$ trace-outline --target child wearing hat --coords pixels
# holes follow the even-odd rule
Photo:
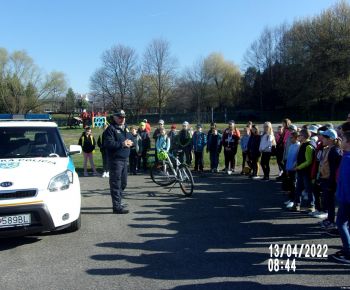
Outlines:
[[[198,171],[203,172],[204,168],[203,153],[205,145],[206,147],[207,142],[207,138],[206,134],[202,132],[202,126],[201,124],[197,124],[196,128],[198,129],[194,132],[192,139],[192,144],[195,158],[195,162],[194,171]]]
[[[335,195],[337,183],[336,180],[336,176],[342,156],[341,150],[339,144],[337,133],[334,129],[329,129],[321,133],[323,137],[322,142],[324,147],[322,152],[322,156],[319,165],[319,181],[322,193],[324,197],[325,202],[324,207],[328,213],[328,217],[322,222],[321,227],[327,230],[334,229],[335,227]]]

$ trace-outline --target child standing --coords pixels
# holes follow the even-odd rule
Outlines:
[[[156,141],[156,148],[157,152],[164,151],[168,153],[170,149],[170,140],[167,135],[164,127],[163,126],[160,130],[159,135]]]
[[[221,151],[222,145],[222,135],[220,134],[215,125],[211,130],[213,131],[208,135],[207,146],[207,151],[209,152],[210,156],[210,164],[211,172],[218,172],[219,156]]]
[[[269,122],[265,122],[264,125],[264,131],[260,141],[259,150],[261,153],[261,166],[263,170],[264,175],[263,180],[269,181],[270,167],[270,162],[272,147],[276,145],[276,142],[274,134],[273,135],[272,124]]]
[[[250,164],[251,169],[252,167],[252,172],[250,176],[250,177],[254,179],[258,179],[258,164],[260,156],[260,152],[259,149],[261,136],[260,136],[258,127],[255,125],[253,125],[251,131],[251,135],[248,142],[248,156]]]
[[[297,172],[297,179],[296,192],[295,205],[294,209],[297,211],[300,211],[301,201],[303,191],[307,194],[308,206],[310,211],[313,212],[315,211],[315,201],[312,189],[311,177],[311,173],[312,165],[315,153],[315,149],[312,145],[310,140],[311,134],[307,129],[302,129],[299,134],[299,139],[301,143],[297,158],[297,164],[295,168]]]
[[[248,145],[249,139],[250,137],[251,125],[247,125],[244,129],[244,135],[242,136],[240,144],[242,153],[242,168],[241,175],[242,175],[246,174],[244,170],[245,170],[245,167],[247,159]]]
[[[233,172],[235,172],[236,156],[238,146],[240,138],[240,131],[235,127],[235,123],[232,119],[228,124],[228,128],[225,131],[223,135],[222,139],[224,150],[225,164],[225,168],[226,172],[230,175]]]
[[[186,163],[189,167],[190,166],[192,161],[192,135],[189,126],[189,124],[186,120],[182,125],[182,129],[179,133],[177,138],[179,149],[183,150],[182,151],[179,155],[180,162],[183,163],[184,161],[184,156],[186,159]]]
[[[140,171],[141,167],[141,159],[142,161],[142,167],[144,172],[148,171],[147,170],[147,153],[150,148],[150,138],[149,133],[147,130],[146,124],[145,122],[141,122],[138,130],[138,134],[140,135],[142,141],[142,145],[141,156],[139,153],[138,162],[138,168]]]
[[[342,242],[343,249],[339,251],[332,255],[333,258],[345,264],[350,264],[350,233],[349,229],[350,221],[350,177],[349,179],[350,171],[350,131],[348,131],[343,133],[342,147],[343,151],[343,155],[340,166],[339,175],[336,194],[339,205],[337,216],[337,227],[339,231]]]
[[[286,184],[286,188],[289,193],[289,199],[286,203],[286,208],[290,209],[293,208],[294,204],[295,197],[296,173],[295,169],[297,162],[297,158],[300,145],[300,143],[298,140],[298,133],[293,131],[290,135],[291,143],[287,155],[287,160],[285,168],[286,172],[286,176],[284,180]]]
[[[100,149],[101,154],[102,158],[103,168],[103,173],[102,177],[105,178],[109,178],[108,160],[107,151],[104,146],[104,134],[108,126],[106,123],[103,128],[103,132],[102,133],[98,138],[97,144]]]
[[[192,144],[194,152],[195,158],[195,162],[194,171],[199,171],[203,172],[204,168],[203,153],[205,145],[206,147],[207,141],[207,136],[202,131],[202,126],[201,124],[197,124],[196,128],[198,129],[194,132],[192,139]]]
[[[339,145],[338,137],[336,131],[332,129],[328,129],[327,131],[322,132],[322,142],[324,146],[319,166],[319,179],[321,190],[323,194],[325,201],[325,209],[328,213],[327,219],[322,222],[321,226],[327,230],[334,229],[335,227],[335,203],[336,181],[336,176],[339,165],[341,160],[342,154]]]
[[[141,136],[137,133],[137,129],[135,126],[131,126],[130,129],[131,137],[131,141],[132,141],[134,145],[130,148],[129,163],[129,169],[131,174],[136,175],[137,173],[137,169],[138,159],[142,152],[142,140]]]
[[[171,128],[167,135],[170,140],[170,144],[171,144],[170,148],[170,152],[174,152],[176,150],[177,144],[177,137],[176,124],[173,124],[172,123]]]
[[[279,170],[279,178],[283,173],[283,168],[284,170],[283,161],[284,144],[283,141],[284,137],[283,132],[283,127],[281,124],[279,127],[278,125],[277,131],[275,136],[276,144],[276,159]]]
[[[97,176],[98,174],[95,167],[93,159],[93,151],[95,150],[95,146],[96,142],[94,136],[92,135],[92,131],[90,127],[85,127],[85,131],[82,134],[80,138],[78,143],[82,148],[84,159],[84,176],[88,176],[87,167],[87,162],[89,161],[91,168],[93,171],[93,176]]]

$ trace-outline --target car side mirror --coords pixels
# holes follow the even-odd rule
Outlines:
[[[81,154],[82,150],[81,146],[79,145],[71,145],[69,146],[68,155]]]

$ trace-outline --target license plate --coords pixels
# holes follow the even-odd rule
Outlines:
[[[22,214],[20,215],[4,216],[0,216],[0,228],[11,227],[29,225],[31,222],[31,215],[29,214]]]

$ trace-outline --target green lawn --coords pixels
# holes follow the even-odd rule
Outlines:
[[[81,128],[77,129],[68,129],[64,127],[59,129],[66,145],[68,147],[73,144],[77,144],[83,130]],[[102,170],[102,162],[101,153],[97,147],[94,154],[94,161],[98,171],[101,172]],[[74,164],[78,171],[81,171],[83,168],[83,155],[81,154],[79,155],[73,155]],[[239,145],[238,151],[236,157],[236,170],[240,170],[242,162],[242,156],[240,147]],[[98,128],[93,128],[92,132],[97,142],[97,140],[99,135],[102,134],[102,129]],[[204,155],[204,164],[207,169],[210,167],[209,154],[205,152]],[[222,150],[220,155],[220,159],[219,164],[220,169],[224,167],[224,155]],[[222,130],[226,128],[226,124],[218,124],[218,129]],[[203,124],[204,132],[207,132],[209,128],[209,124]],[[238,124],[237,127],[241,129],[246,125],[244,124]],[[271,164],[276,164],[275,158],[272,157]],[[151,139],[153,143],[153,139],[151,138]],[[154,147],[154,144],[151,145]]]

